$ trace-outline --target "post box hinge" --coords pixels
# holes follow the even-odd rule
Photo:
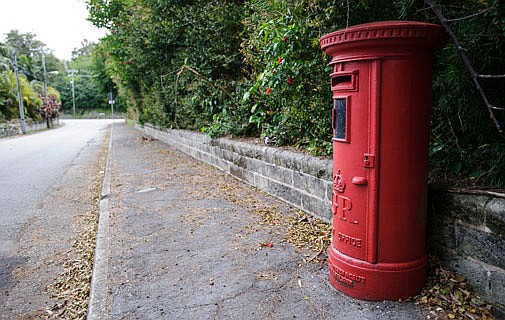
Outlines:
[[[374,168],[375,166],[375,155],[373,154],[365,153],[363,156],[363,166],[366,168]]]

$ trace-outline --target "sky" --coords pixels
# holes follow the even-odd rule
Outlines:
[[[36,35],[36,39],[42,41],[53,53],[58,59],[70,60],[73,49],[81,47],[81,42],[84,38],[92,42],[96,42],[105,35],[105,30],[96,28],[87,19],[88,15],[85,0],[1,0],[0,5],[0,42],[5,42],[5,34],[13,30],[18,30],[21,34],[30,32]]]

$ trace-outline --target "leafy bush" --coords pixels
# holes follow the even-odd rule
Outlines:
[[[119,86],[119,92],[127,101],[130,114],[141,122],[152,122],[163,126],[204,131],[212,136],[233,135],[275,136],[277,145],[288,144],[307,149],[318,155],[331,154],[331,99],[328,60],[319,47],[319,38],[326,33],[352,25],[382,20],[406,19],[437,23],[436,18],[422,0],[387,1],[383,0],[229,0],[212,2],[200,0],[185,1],[177,0],[88,0],[91,19],[96,25],[109,27],[111,33],[101,44],[106,53],[105,66],[107,72]],[[471,177],[464,182],[505,186],[505,162],[501,161],[505,152],[503,136],[494,129],[483,105],[471,82],[454,45],[448,44],[438,55],[435,65],[431,155],[433,182]],[[479,16],[452,24],[456,33],[468,47],[467,52],[477,69],[485,73],[505,73],[505,60],[503,56],[505,25],[505,8],[496,1],[486,0],[476,1],[446,0],[442,9],[446,17],[459,17],[481,12]],[[494,105],[504,106],[503,80],[491,79],[483,82]],[[504,115],[501,111],[497,116],[504,123]]]
[[[18,104],[16,79],[13,71],[9,70],[9,71],[0,72],[0,114],[2,114],[1,118],[8,120],[17,119],[20,117]],[[39,121],[41,120],[41,116],[39,110],[42,106],[42,101],[30,84],[24,75],[20,75],[19,79],[23,98],[23,103],[25,115],[30,118]]]

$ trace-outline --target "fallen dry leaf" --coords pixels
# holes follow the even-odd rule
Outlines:
[[[437,319],[467,319],[471,320],[478,319],[495,319],[491,312],[492,307],[474,293],[472,292],[470,287],[465,278],[457,274],[450,270],[443,268],[435,257],[430,257],[431,263],[430,262],[431,269],[426,284],[420,294],[412,299],[421,306]]]
[[[103,177],[103,169],[102,169],[96,177],[92,189],[85,196],[89,197],[94,203],[92,211],[85,212],[77,217],[76,226],[79,231],[73,243],[73,250],[66,253],[67,257],[63,267],[63,271],[54,282],[47,286],[46,290],[51,296],[59,299],[64,302],[55,305],[51,308],[46,310],[48,319],[86,319],[91,279],[92,275],[98,223],[99,199],[100,199]],[[109,134],[103,144],[98,163],[97,168],[105,168],[105,163]]]

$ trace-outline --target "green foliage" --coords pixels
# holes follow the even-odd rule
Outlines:
[[[19,110],[17,96],[17,87],[14,71],[4,71],[0,73],[0,112],[2,119],[9,120],[19,118]],[[38,109],[42,108],[42,101],[34,89],[30,84],[25,76],[21,75],[19,79],[23,101],[24,110],[27,117],[37,120],[42,120]]]
[[[14,72],[14,56],[16,56],[20,83],[25,115],[33,120],[40,121],[44,118],[53,117],[57,115],[61,105],[61,98],[60,94],[54,87],[48,86],[47,91],[47,101],[44,83],[44,77],[48,76],[47,82],[53,81],[48,77],[55,74],[60,74],[64,68],[63,64],[51,53],[47,49],[43,43],[35,38],[35,35],[30,33],[22,34],[15,30],[7,33],[6,44],[0,44],[0,69],[5,70],[9,70],[2,74],[0,98],[0,112],[2,113],[1,120],[11,120],[19,117],[19,113],[17,97],[17,87]],[[43,64],[44,63],[48,72],[44,75]],[[41,49],[45,52],[43,56]]]
[[[125,111],[126,108],[123,100],[117,96],[117,92],[114,85],[107,72],[103,50],[103,44],[95,44],[84,41],[81,48],[74,50],[71,61],[66,62],[68,70],[77,70],[73,77],[69,76],[66,70],[63,71],[57,76],[52,81],[61,93],[61,98],[63,102],[63,110],[67,113],[72,114],[75,101],[76,115],[89,114],[92,110],[110,109],[109,102],[109,92],[112,92],[115,100],[115,111]],[[74,97],[72,97],[72,78],[74,83]]]
[[[499,134],[490,119],[483,102],[476,90],[454,44],[449,43],[445,48],[439,51],[436,63],[433,89],[434,103],[432,122],[431,168],[432,180],[464,180],[465,184],[484,184],[494,186],[505,186],[505,143],[504,136]],[[452,1],[444,4],[442,9],[446,18],[459,18],[491,8],[478,17],[458,22],[451,25],[464,47],[477,72],[484,74],[505,74],[505,60],[504,56],[505,40],[505,6],[499,4],[493,8],[494,1]],[[503,91],[505,79],[480,79],[485,91],[492,104],[498,107],[505,107],[505,98]],[[503,127],[505,123],[505,111],[494,111]]]
[[[106,65],[107,53],[105,47],[103,43],[99,43],[92,47],[90,54],[91,58],[90,64],[88,66],[93,76],[92,79],[96,83],[99,95],[103,97],[108,97],[110,92],[114,93],[113,94],[113,98],[117,96],[117,91],[114,84],[107,71]]]
[[[224,1],[218,5],[204,1],[178,1],[174,0],[160,1],[149,0],[137,1],[118,1],[114,2],[97,0],[88,2],[93,21],[110,28],[111,34],[103,40],[106,71],[118,86],[118,90],[126,100],[132,112],[139,120],[179,127],[198,129],[212,122],[214,114],[222,111],[225,106],[231,106],[230,99],[223,91],[233,92],[235,86],[240,79],[242,63],[239,51],[240,41],[239,34],[242,29],[241,18],[243,9],[240,2]],[[197,73],[188,72],[183,66],[192,67]]]
[[[6,44],[14,48],[16,48],[18,55],[30,56],[32,53],[32,49],[43,47],[45,47],[44,43],[36,39],[36,35],[31,33],[20,34],[18,30],[12,30],[6,34]]]
[[[8,120],[19,116],[19,109],[16,109],[17,105],[17,91],[14,83],[11,82],[10,72],[5,71],[0,73],[0,110],[1,118]]]
[[[331,95],[329,81],[328,59],[320,49],[319,40],[322,35],[349,26],[373,21],[403,19],[431,22],[438,22],[422,0],[267,0],[226,0],[222,1],[184,0],[88,0],[91,19],[97,26],[108,27],[111,33],[100,44],[96,68],[100,70],[102,87],[111,86],[107,81],[110,77],[117,87],[118,93],[128,106],[128,112],[136,121],[153,123],[163,126],[204,131],[212,136],[235,135],[275,136],[277,145],[288,144],[304,148],[318,155],[331,155]],[[505,187],[504,139],[494,128],[478,95],[475,91],[454,45],[448,44],[438,55],[435,66],[431,156],[433,181],[450,180],[454,178],[471,177],[471,182]],[[442,10],[447,17],[455,18],[483,11],[482,15],[453,24],[454,30],[467,47],[467,52],[479,72],[505,74],[505,61],[503,54],[505,31],[505,7],[495,1],[487,0],[472,1],[452,0],[443,2]],[[494,106],[504,106],[503,79],[492,79],[482,81]],[[504,112],[497,111],[501,122],[505,123]]]

